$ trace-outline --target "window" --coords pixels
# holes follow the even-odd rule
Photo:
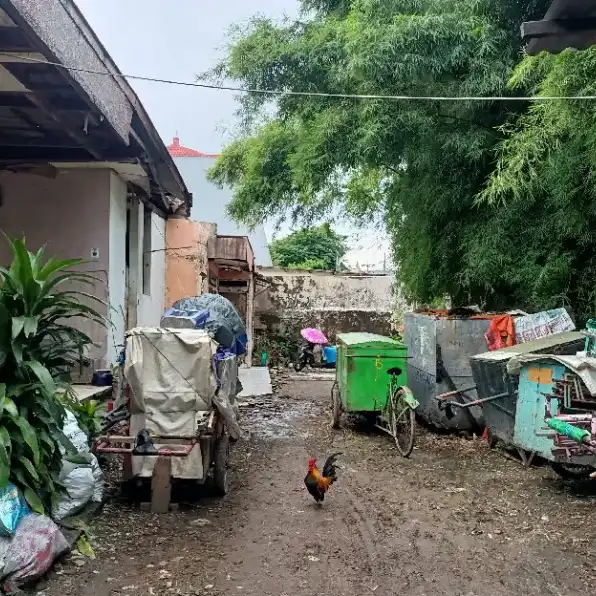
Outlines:
[[[143,267],[142,276],[143,294],[147,295],[151,295],[151,272],[152,250],[152,244],[151,240],[152,230],[152,211],[146,206],[144,206],[143,229]]]

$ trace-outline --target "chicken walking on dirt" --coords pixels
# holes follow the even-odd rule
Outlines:
[[[322,471],[317,467],[317,460],[314,458],[308,460],[308,469],[307,474],[304,480],[305,485],[308,491],[313,497],[317,503],[322,503],[325,497],[325,493],[329,490],[330,486],[337,480],[337,470],[341,468],[335,464],[337,457],[342,454],[340,452],[332,454],[328,457],[324,464]]]

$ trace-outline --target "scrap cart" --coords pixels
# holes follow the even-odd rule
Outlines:
[[[135,328],[127,333],[123,370],[127,395],[124,406],[117,411],[125,410],[129,423],[124,434],[105,435],[99,438],[95,450],[99,453],[123,454],[123,481],[151,479],[151,510],[157,513],[169,511],[172,482],[188,481],[203,484],[212,472],[214,486],[219,494],[225,495],[229,488],[228,461],[230,444],[241,436],[236,398],[241,388],[238,378],[237,355],[245,345],[244,327],[231,303],[221,296],[205,294],[200,297],[187,299],[187,308],[166,313],[161,322],[169,327]]]

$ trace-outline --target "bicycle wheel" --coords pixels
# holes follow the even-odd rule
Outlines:
[[[332,387],[331,394],[332,428],[336,429],[340,427],[341,413],[342,410],[341,405],[341,400],[338,383],[335,381]]]
[[[395,441],[397,449],[403,457],[408,457],[413,450],[415,437],[415,412],[405,400],[404,395],[405,389],[401,387],[396,389],[392,389],[390,405],[391,409],[391,433]]]

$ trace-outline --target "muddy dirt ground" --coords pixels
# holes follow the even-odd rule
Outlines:
[[[275,397],[263,401],[259,406],[243,409],[245,426],[253,432],[250,440],[236,443],[232,456],[233,487],[228,497],[221,501],[206,496],[172,513],[158,517],[117,499],[108,504],[94,526],[95,561],[68,560],[38,589],[48,596],[183,595],[308,596],[417,595],[514,596],[596,593],[596,490],[562,482],[547,468],[525,469],[488,448],[484,442],[437,436],[421,430],[416,448],[409,460],[399,458],[389,437],[365,431],[356,424],[344,424],[343,430],[331,431],[328,423],[329,381],[302,380],[281,385]],[[342,451],[342,476],[321,508],[316,507],[302,485],[309,456],[323,457],[332,451]]]

